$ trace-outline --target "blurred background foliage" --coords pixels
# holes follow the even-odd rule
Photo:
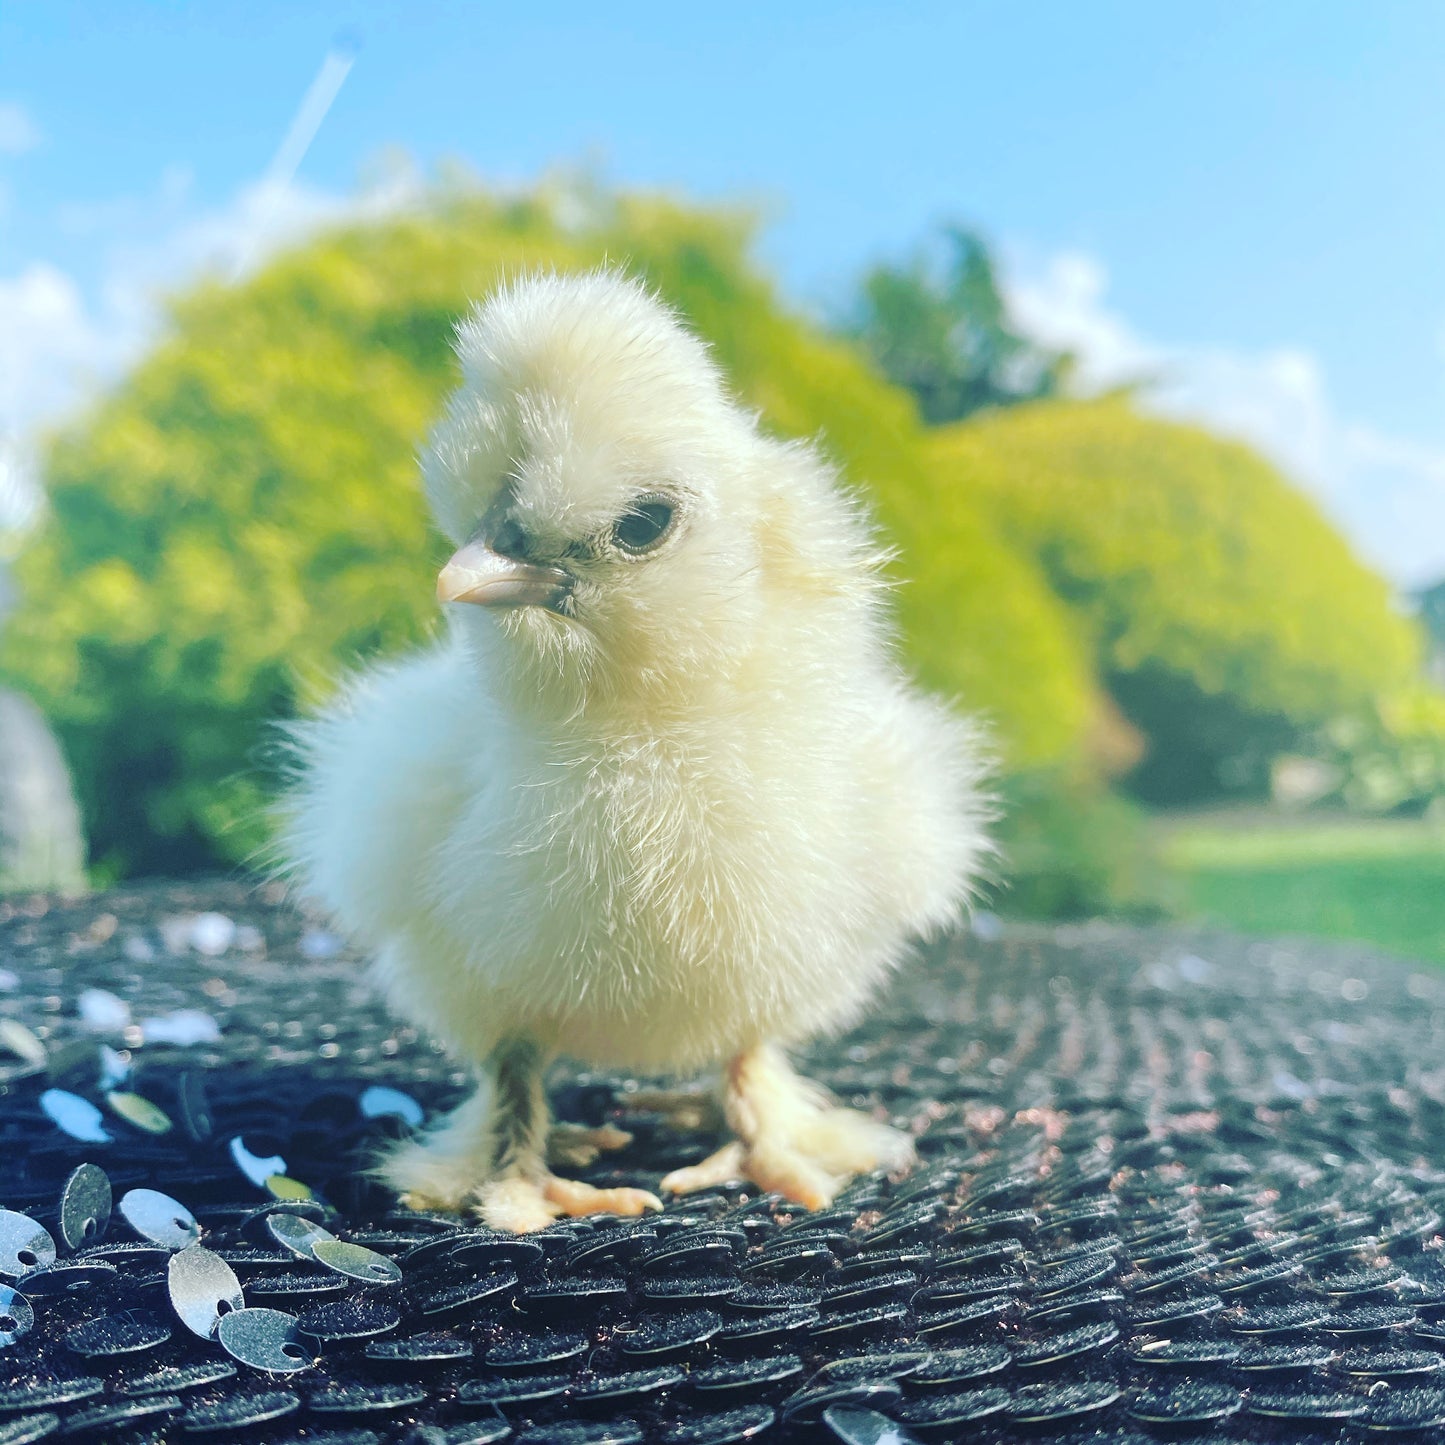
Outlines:
[[[1007,541],[1033,559],[1076,620],[1093,669],[1145,743],[1129,778],[1134,791],[1153,803],[1199,802],[1224,791],[1261,793],[1268,785],[1270,760],[1333,718],[1369,715],[1376,699],[1393,697],[1419,683],[1423,655],[1418,626],[1396,610],[1386,583],[1359,561],[1314,505],[1249,449],[1184,425],[1141,416],[1122,398],[1021,407],[934,432],[929,445],[939,487],[963,489],[985,505]]]
[[[981,237],[957,227],[947,227],[935,247],[925,249],[902,265],[878,264],[863,277],[857,302],[841,328],[866,349],[886,376],[913,394],[924,421],[933,426],[959,420],[981,410],[1060,395],[1067,385],[1071,362],[1066,354],[1050,351],[1015,331],[1008,317],[992,259]]]
[[[1316,509],[1254,453],[1201,431],[1143,416],[1128,397],[1065,400],[1070,363],[1011,329],[983,243],[954,230],[931,258],[871,271],[850,314],[831,332],[788,309],[750,256],[751,218],[570,183],[503,199],[467,187],[439,190],[424,210],[350,224],[279,257],[240,285],[211,281],[174,300],[170,332],[122,385],[50,442],[44,469],[50,512],[17,561],[18,605],[3,634],[3,674],[38,702],[57,729],[74,770],[98,876],[188,872],[254,860],[265,841],[265,804],[277,781],[265,741],[271,724],[314,703],[350,664],[424,639],[437,623],[431,578],[446,549],[428,530],[413,458],[453,376],[451,329],[473,299],[519,269],[621,263],[648,278],[711,343],[737,389],[783,435],[815,436],[869,499],[896,553],[903,646],[926,683],[990,719],[1000,747],[1006,808],[1003,908],[1046,916],[1160,911],[1180,898],[1141,825],[1141,808],[1268,796],[1286,759],[1306,764],[1310,797],[1359,810],[1423,810],[1445,790],[1445,700],[1425,679],[1421,632]]]

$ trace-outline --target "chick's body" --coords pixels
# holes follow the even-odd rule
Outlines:
[[[301,736],[304,772],[293,802],[287,848],[308,889],[374,955],[394,1005],[482,1067],[481,1090],[438,1134],[395,1155],[387,1175],[416,1202],[475,1208],[492,1222],[528,1228],[564,1208],[644,1206],[637,1190],[579,1197],[541,1164],[539,1067],[551,1055],[654,1071],[729,1062],[724,1104],[742,1143],[670,1184],[693,1187],[740,1168],[816,1204],[853,1170],[903,1161],[907,1147],[878,1124],[827,1106],[771,1050],[852,1021],[913,936],[943,927],[957,911],[984,848],[972,731],[908,685],[890,651],[875,551],[863,520],[814,451],[769,439],[725,395],[703,348],[639,287],[611,275],[532,279],[496,296],[462,331],[463,382],[425,460],[436,520],[462,546],[442,577],[442,595],[482,605],[455,608],[450,634],[430,651],[361,676]]]
[[[319,896],[377,955],[396,1004],[471,1057],[485,1057],[501,1035],[520,1030],[550,1048],[585,1061],[651,1070],[697,1068],[759,1041],[794,1042],[852,1018],[909,933],[944,921],[955,902],[944,860],[929,851],[945,809],[931,764],[949,740],[945,723],[877,678],[872,711],[835,696],[824,709],[807,680],[783,677],[749,709],[709,710],[707,727],[593,733],[576,722],[543,731],[499,708],[461,638],[367,679],[355,690],[351,715],[323,725],[312,797],[322,827],[313,881]]]

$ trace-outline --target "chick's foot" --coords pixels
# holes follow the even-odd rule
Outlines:
[[[811,1209],[824,1208],[851,1177],[877,1169],[892,1171],[911,1165],[915,1156],[910,1137],[857,1111],[834,1106],[821,1088],[796,1075],[778,1050],[765,1046],[742,1053],[727,1070],[722,1107],[737,1138],[699,1164],[673,1171],[660,1182],[663,1192],[686,1193],[742,1177]]]
[[[584,1167],[602,1151],[624,1147],[632,1136],[615,1127],[588,1128],[551,1123],[542,1084],[543,1053],[529,1040],[515,1037],[499,1044],[482,1066],[477,1092],[423,1134],[396,1147],[378,1164],[376,1175],[396,1190],[405,1208],[474,1214],[492,1228],[521,1232],[539,1230],[560,1216],[605,1213],[634,1216],[662,1205],[649,1191],[626,1188],[599,1188],[553,1175],[550,1166]]]
[[[684,1194],[750,1179],[748,1151],[740,1141],[732,1140],[695,1165],[682,1167],[668,1173],[659,1184],[665,1193]]]
[[[661,1201],[648,1191],[632,1188],[602,1188],[544,1173],[540,1178],[516,1177],[488,1182],[476,1191],[472,1212],[490,1228],[524,1234],[542,1228],[560,1216],[579,1216],[602,1213],[625,1216],[634,1216],[662,1208]]]

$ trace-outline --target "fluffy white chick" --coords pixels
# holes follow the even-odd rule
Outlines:
[[[598,1190],[551,1173],[542,1070],[555,1055],[638,1071],[692,1071],[723,1062],[722,1105],[735,1139],[704,1163],[666,1177],[664,1191],[685,1191],[739,1176],[818,1208],[854,1173],[910,1161],[908,1137],[830,1100],[789,1068],[781,1048],[854,1022],[912,940],[954,920],[986,849],[977,733],[910,685],[892,652],[877,549],[863,514],[813,447],[771,439],[728,395],[704,345],[637,282],[606,273],[534,276],[498,291],[459,329],[462,381],[423,458],[426,491],[437,523],[459,548],[437,580],[451,631],[432,649],[357,676],[330,710],[299,729],[300,765],[284,846],[304,886],[373,957],[393,1005],[479,1068],[478,1091],[439,1126],[387,1158],[381,1172],[411,1206],[473,1211],[495,1228],[533,1229],[564,1213],[637,1212],[658,1204],[645,1190]]]

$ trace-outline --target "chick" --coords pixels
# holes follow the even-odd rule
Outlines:
[[[608,273],[531,277],[498,291],[459,328],[462,380],[422,459],[426,493],[437,524],[457,547],[436,583],[451,626],[431,649],[355,677],[332,708],[298,729],[299,765],[283,845],[306,890],[369,952],[393,1006],[478,1067],[479,1089],[436,1128],[390,1154],[380,1172],[411,1207],[473,1212],[492,1227],[530,1231],[562,1214],[637,1213],[659,1205],[646,1190],[592,1188],[551,1172],[542,1072],[554,1055],[642,1072],[693,1071],[723,1062],[722,1111],[735,1138],[704,1163],[666,1176],[663,1191],[684,1191],[739,1177],[819,1208],[856,1172],[902,1167],[913,1157],[908,1136],[831,1101],[789,1067],[782,1048],[854,1022],[914,936],[944,928],[957,914],[987,849],[978,733],[912,687],[892,654],[878,549],[862,511],[815,448],[772,438],[728,394],[705,346],[637,282]]]

